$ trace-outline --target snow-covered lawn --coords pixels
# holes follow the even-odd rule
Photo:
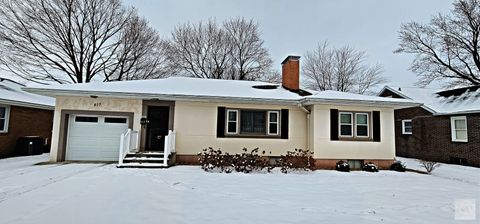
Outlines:
[[[112,164],[76,164],[32,165],[38,162],[48,160],[48,155],[0,160],[0,223],[163,223],[339,223],[477,223],[480,218],[479,210],[480,194],[479,169],[446,165],[442,166],[448,177],[440,175],[442,167],[431,176],[411,172],[403,173],[384,171],[377,173],[356,172],[344,173],[333,171],[318,171],[307,173],[282,174],[277,172],[272,174],[231,174],[207,173],[194,166],[179,166],[166,169],[118,169]],[[471,199],[476,201],[476,221],[454,221],[455,202],[462,199]],[[477,176],[467,180],[464,176]]]

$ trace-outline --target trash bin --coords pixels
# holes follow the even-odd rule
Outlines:
[[[24,136],[26,137],[21,137],[17,139],[16,146],[16,154],[19,156],[38,155],[43,153],[45,145],[45,139],[39,136]]]

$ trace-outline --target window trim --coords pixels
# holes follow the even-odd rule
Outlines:
[[[450,116],[451,126],[451,141],[454,142],[468,142],[468,126],[467,117],[465,116],[452,116],[451,118]],[[457,120],[464,120],[465,122],[465,129],[455,129],[455,121]],[[455,132],[459,130],[462,130],[466,132],[466,139],[458,139]]]
[[[406,120],[402,120],[402,134],[405,135],[411,135],[413,134],[413,124],[411,119],[404,119]],[[411,128],[412,130],[409,132],[408,133],[405,129],[405,124],[406,122],[410,122],[411,124]]]
[[[349,138],[353,138],[354,136],[354,118],[353,112],[339,112],[339,123],[338,121],[339,129],[339,137]],[[349,124],[351,127],[351,135],[342,135],[341,126],[342,126],[341,115],[344,114],[349,114],[351,118],[351,123]],[[342,125],[347,125],[347,123],[345,123]]]
[[[4,119],[4,129],[0,131],[1,134],[8,133],[9,128],[10,112],[10,106],[6,105],[0,105],[0,107],[5,108],[5,117],[0,119]]]
[[[279,111],[267,111],[267,135],[274,136],[278,136],[280,131],[279,132],[280,125],[279,127],[280,119],[280,115]],[[277,128],[276,133],[271,133],[270,130],[270,124],[276,124],[277,126]],[[275,122],[271,122],[270,119],[271,114],[275,114],[274,113],[276,114],[277,118]]]
[[[355,118],[354,122],[355,128],[355,132],[354,134],[356,138],[366,138],[364,139],[370,138],[370,117],[369,113],[365,112],[355,112]],[[357,126],[358,128],[359,124],[357,122],[357,115],[366,115],[367,117],[367,125],[366,123],[367,129],[367,136],[358,136],[358,131]],[[360,124],[360,125],[361,126],[365,126],[365,124]]]
[[[225,127],[224,129],[225,137],[240,138],[281,138],[281,116],[280,109],[269,109],[249,108],[226,108],[225,111]],[[240,129],[241,121],[242,123],[241,115],[242,111],[258,111],[265,112],[265,134],[245,133],[241,133]],[[231,133],[227,132],[228,130],[228,111],[237,111],[237,132],[235,133]],[[269,113],[271,112],[276,112],[278,113],[277,134],[269,134]]]
[[[239,134],[239,110],[237,109],[227,109],[226,112],[226,126],[225,130],[226,134],[232,135],[236,135]],[[228,130],[228,126],[229,122],[234,122],[229,120],[229,113],[231,112],[235,112],[236,114],[235,119],[236,117],[235,124],[235,132],[229,132]]]

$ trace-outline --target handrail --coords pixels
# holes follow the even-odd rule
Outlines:
[[[175,152],[175,148],[176,132],[171,130],[169,130],[168,134],[165,138],[164,149],[164,155],[163,164],[164,166],[168,166],[168,158],[171,153]]]
[[[138,135],[138,131],[134,131],[131,129],[127,129],[127,131],[120,136],[119,156],[118,163],[119,166],[123,165],[123,161],[127,154],[130,153],[136,152],[138,149],[139,140]]]

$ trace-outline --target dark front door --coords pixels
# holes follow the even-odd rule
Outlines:
[[[151,151],[164,151],[165,136],[168,135],[169,125],[169,106],[149,106],[147,116],[148,121],[147,128],[147,135],[146,150]]]

